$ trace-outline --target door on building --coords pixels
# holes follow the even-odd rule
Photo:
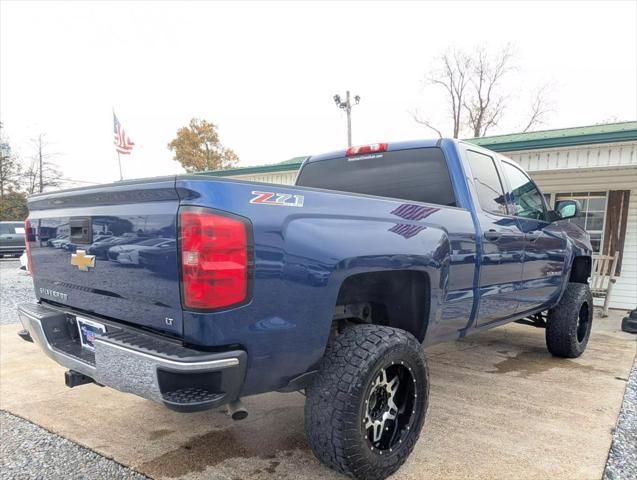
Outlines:
[[[521,287],[518,296],[520,312],[533,310],[554,299],[559,293],[562,281],[566,251],[566,239],[559,227],[549,222],[545,199],[529,176],[515,165],[503,159],[501,163],[508,188],[509,207],[516,218],[524,235],[524,258]]]
[[[479,305],[476,324],[481,325],[502,319],[514,314],[518,307],[517,290],[522,279],[522,263],[524,251],[524,235],[516,218],[509,215],[503,183],[493,157],[476,151],[467,150],[466,155],[474,182],[479,203],[476,209],[482,233],[482,245],[479,290]]]

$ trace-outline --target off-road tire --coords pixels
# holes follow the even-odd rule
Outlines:
[[[593,299],[588,284],[576,283],[569,283],[558,305],[549,311],[545,337],[548,350],[554,356],[566,358],[575,358],[580,356],[585,350],[590,336],[593,313]]]
[[[328,344],[316,378],[308,389],[305,407],[305,427],[308,441],[316,457],[327,466],[352,478],[369,480],[384,479],[400,468],[412,451],[420,433],[426,413],[429,387],[428,370],[421,346],[414,336],[405,331],[384,326],[370,325],[359,325],[348,328]],[[409,426],[403,428],[400,443],[387,450],[374,449],[363,426],[369,412],[366,401],[381,371],[396,367],[409,369],[409,378],[413,383],[412,415]]]

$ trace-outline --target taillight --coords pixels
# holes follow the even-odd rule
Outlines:
[[[202,208],[186,207],[180,210],[180,244],[183,300],[184,308],[191,309],[214,309],[231,306],[243,302],[248,296],[248,234],[246,222]]]
[[[32,260],[30,248],[30,242],[32,235],[33,237],[30,227],[30,223],[27,218],[25,221],[25,247],[27,256],[28,264],[28,268],[29,274],[33,275]]]
[[[388,144],[386,143],[378,143],[374,144],[359,146],[349,147],[346,152],[346,156],[352,156],[371,153],[384,152],[387,150]]]

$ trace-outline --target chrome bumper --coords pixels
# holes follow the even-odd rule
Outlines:
[[[165,340],[156,336],[108,323],[106,335],[96,337],[94,353],[82,349],[78,339],[73,339],[74,313],[39,304],[23,304],[18,307],[20,321],[31,337],[49,357],[62,366],[90,377],[97,383],[158,402],[178,411],[193,411],[216,407],[238,398],[245,374],[247,356],[245,351],[237,350],[220,353],[199,352]],[[101,318],[94,320],[105,323]]]

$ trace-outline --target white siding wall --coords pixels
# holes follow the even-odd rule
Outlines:
[[[254,181],[267,183],[291,185],[295,183],[296,176],[297,170],[282,172],[266,173],[243,175],[235,175],[228,178],[239,179],[249,181]]]
[[[562,169],[609,167],[637,165],[637,142],[621,142],[621,143],[589,145],[511,152],[502,152],[508,157],[518,162],[528,172]]]
[[[611,308],[632,309],[637,308],[637,166],[613,169],[600,168],[584,171],[564,171],[530,172],[533,178],[544,193],[581,192],[592,191],[631,190],[627,222],[627,228],[622,261],[621,274],[613,288],[610,304]]]

